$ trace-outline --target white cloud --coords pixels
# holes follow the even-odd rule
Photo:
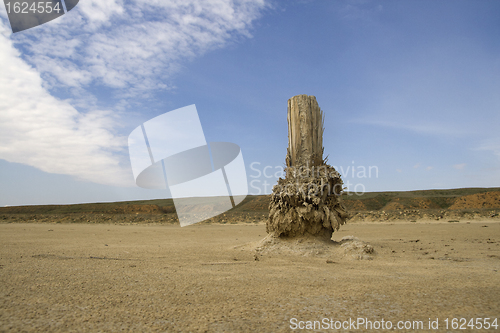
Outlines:
[[[128,89],[129,95],[167,88],[168,78],[180,68],[184,62],[209,50],[224,46],[234,37],[240,35],[249,36],[249,29],[253,20],[259,17],[261,10],[266,7],[265,0],[189,0],[153,1],[137,0],[125,3],[119,0],[84,0],[68,14],[60,18],[58,24],[46,24],[25,33],[14,36],[14,40],[28,49],[31,54],[26,59],[39,70],[43,78],[49,81],[50,87],[57,86],[85,87],[93,83],[120,89]]]
[[[460,163],[462,164],[457,164],[453,165],[453,168],[459,170],[463,170],[465,168],[466,164],[467,163]]]
[[[414,168],[419,168],[421,165],[421,163],[417,163],[417,164],[412,167]]]
[[[111,17],[116,15],[120,15],[124,13],[123,1],[119,0],[118,1],[112,0],[101,0],[97,1],[81,1],[76,8],[78,8],[80,12],[84,17],[89,24],[87,28],[89,30],[96,29],[103,25],[108,24]],[[71,15],[75,10],[73,8]]]
[[[116,134],[115,130],[119,122],[119,116],[108,111],[100,111],[90,89],[100,85],[114,88],[122,96],[143,95],[154,89],[167,89],[167,79],[182,66],[186,60],[203,54],[209,50],[223,46],[236,36],[249,36],[249,27],[266,5],[264,0],[184,0],[158,1],[87,0],[81,2],[69,13],[49,23],[12,35],[4,18],[0,18],[0,158],[8,161],[26,164],[50,173],[66,174],[97,183],[115,185],[133,185],[133,177],[128,163],[126,138]],[[50,95],[50,89],[61,87],[67,89],[73,94],[73,99],[62,100]],[[77,106],[88,112],[80,112],[73,106]]]
[[[429,166],[425,168],[427,169],[425,170],[429,171],[433,169],[433,167],[431,166]]]
[[[20,55],[6,36],[8,28],[0,21],[0,61],[2,68],[0,79],[0,158],[13,162],[22,163],[36,167],[46,172],[73,175],[81,179],[106,184],[119,185],[134,184],[126,167],[121,166],[114,154],[123,151],[124,138],[115,135],[112,130],[116,119],[110,112],[102,111],[89,112],[84,114],[80,113],[68,103],[54,98],[42,86],[42,81],[38,72],[20,59]]]

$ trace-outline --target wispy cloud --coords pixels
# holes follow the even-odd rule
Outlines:
[[[461,129],[455,129],[445,124],[441,124],[437,122],[423,122],[417,123],[412,120],[393,121],[387,120],[375,120],[368,118],[351,120],[354,123],[371,125],[395,129],[400,130],[410,131],[416,133],[425,135],[448,136],[463,136],[467,134],[467,132],[465,132]]]
[[[130,183],[131,178],[114,154],[122,152],[124,139],[114,134],[112,129],[115,124],[114,116],[108,111],[97,110],[83,114],[74,109],[69,103],[54,98],[43,87],[39,73],[22,60],[19,53],[5,35],[7,27],[0,23],[0,60],[2,67],[0,78],[0,158],[13,162],[22,163],[36,167],[46,172],[73,175],[81,179],[107,184],[120,185]]]
[[[500,158],[500,137],[495,137],[493,138],[487,139],[480,143],[476,149],[479,150],[485,151],[489,151],[496,155],[496,156]]]
[[[215,0],[151,1],[139,0],[128,2],[117,0],[82,1],[71,13],[62,17],[57,24],[48,24],[38,27],[39,31],[34,31],[14,36],[13,39],[28,50],[27,61],[34,65],[51,86],[80,87],[96,84],[118,89],[126,89],[129,95],[142,94],[151,90],[165,89],[169,87],[168,79],[174,73],[188,60],[203,54],[209,50],[224,46],[236,36],[250,36],[251,22],[260,16],[260,12],[266,5],[264,0]]]
[[[345,1],[338,4],[340,6],[339,11],[342,18],[351,20],[358,19],[371,20],[372,16],[382,12],[383,8],[382,4],[377,4],[370,1],[364,0],[352,0],[348,1]]]
[[[462,164],[457,164],[453,165],[453,168],[458,170],[462,170],[466,167],[466,163],[460,163]]]
[[[151,91],[168,88],[168,79],[189,59],[199,56],[212,49],[222,47],[238,36],[249,36],[252,21],[259,17],[261,10],[267,6],[264,0],[181,0],[164,1],[156,0],[139,0],[128,2],[120,0],[85,0],[68,14],[52,22],[15,35],[11,35],[4,15],[0,19],[0,158],[8,161],[26,164],[50,173],[71,175],[83,180],[112,185],[133,185],[126,149],[126,138],[116,133],[120,123],[119,114],[99,108],[91,91],[101,86],[113,89],[122,96],[142,96]],[[73,99],[62,100],[51,95],[53,88],[63,88],[73,93]]]

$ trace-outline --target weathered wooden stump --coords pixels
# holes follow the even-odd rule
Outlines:
[[[341,200],[343,185],[340,175],[332,166],[328,165],[323,157],[323,134],[324,116],[316,100],[315,96],[297,95],[288,100],[288,146],[286,160],[285,179],[279,178],[278,184],[274,186],[269,207],[270,211],[266,227],[268,233],[276,237],[293,237],[310,235],[318,237],[330,239],[333,232],[346,222],[348,214]]]

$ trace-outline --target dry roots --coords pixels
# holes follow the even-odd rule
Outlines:
[[[341,196],[343,183],[338,172],[331,166],[324,164],[318,167],[286,168],[286,179],[279,178],[278,184],[274,186],[269,207],[270,213],[266,228],[268,233],[277,237],[294,237],[308,234],[331,238],[333,232],[346,222],[349,216],[341,200]]]

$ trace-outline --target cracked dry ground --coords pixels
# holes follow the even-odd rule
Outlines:
[[[254,253],[240,245],[261,240],[265,235],[265,225],[195,225],[183,228],[171,225],[57,224],[0,224],[0,332],[116,331],[205,332],[290,332],[290,320],[321,320],[325,318],[340,320],[362,317],[372,320],[427,320],[439,318],[442,330],[444,318],[500,317],[500,222],[468,223],[402,223],[394,224],[369,223],[347,224],[333,235],[335,240],[351,235],[371,244],[376,251],[373,260],[353,260],[349,256],[332,258],[270,254],[255,259]]]

